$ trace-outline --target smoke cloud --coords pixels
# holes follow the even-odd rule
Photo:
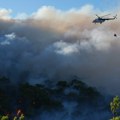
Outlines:
[[[120,25],[119,18],[120,12],[116,11],[118,19],[111,21],[104,22],[103,24],[93,24],[91,20],[95,19],[95,12],[105,15],[109,12],[100,12],[99,10],[95,10],[93,6],[89,5],[85,5],[79,9],[73,9],[66,11],[59,10],[53,7],[49,6],[44,6],[37,11],[28,16],[27,14],[25,19],[19,19],[10,17],[11,10],[0,10],[0,17],[1,15],[0,24],[0,75],[9,77],[14,83],[28,81],[32,83],[37,83],[42,82],[45,80],[69,80],[73,75],[79,76],[83,80],[89,84],[98,88],[103,89],[110,93],[120,94],[119,88],[120,80]],[[118,37],[114,37],[114,33],[116,33]]]

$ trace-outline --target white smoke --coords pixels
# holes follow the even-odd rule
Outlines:
[[[0,8],[0,19],[5,19],[3,20],[11,19],[11,15],[9,15],[13,12],[11,11],[13,10],[9,9]]]
[[[10,78],[15,82],[21,82],[25,81],[40,82],[47,79],[52,80],[69,80],[70,77],[76,75],[82,78],[86,82],[93,86],[103,88],[110,93],[119,93],[120,67],[120,41],[119,37],[114,37],[114,33],[120,34],[119,30],[120,32],[119,13],[118,11],[118,19],[112,21],[108,21],[102,24],[93,24],[92,21],[95,17],[93,17],[94,13],[94,7],[90,5],[86,5],[79,9],[74,9],[66,11],[59,10],[53,7],[49,6],[44,6],[37,11],[33,13],[28,17],[22,20],[18,19],[14,19],[6,16],[9,16],[10,11],[4,13],[0,13],[4,18],[10,18],[6,20],[0,20],[0,26],[1,24],[0,33],[0,75],[4,75]]]

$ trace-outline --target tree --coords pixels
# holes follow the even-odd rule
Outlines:
[[[1,120],[8,120],[8,116],[2,116]]]
[[[25,118],[23,114],[21,114],[21,117],[20,115],[19,120],[26,120],[23,118]]]
[[[110,120],[120,120],[119,112],[120,110],[120,99],[117,95],[116,97],[114,97],[112,102],[110,104],[111,111],[113,115],[113,118]]]
[[[17,120],[17,119],[16,115],[13,119],[13,120]]]

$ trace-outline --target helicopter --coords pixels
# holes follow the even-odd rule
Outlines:
[[[95,23],[100,23],[101,24],[107,20],[112,20],[117,19],[117,15],[116,15],[111,18],[103,18],[106,16],[111,15],[109,14],[102,16],[101,17],[97,15],[95,16],[99,17],[95,19],[94,18],[93,23],[97,24]]]

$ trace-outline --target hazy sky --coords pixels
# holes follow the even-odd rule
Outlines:
[[[96,8],[101,10],[114,9],[115,7],[115,10],[117,5],[118,5],[119,0],[0,0],[0,8],[12,9],[12,15],[15,15],[21,13],[25,13],[29,14],[36,11],[38,9],[42,6],[53,6],[57,8],[57,9],[66,10],[73,8],[81,8],[79,7],[83,6],[87,4],[90,4],[94,6]]]

